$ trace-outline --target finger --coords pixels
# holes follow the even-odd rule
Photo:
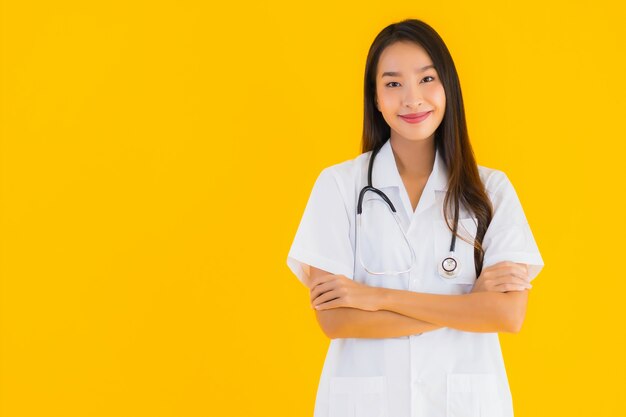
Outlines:
[[[337,298],[332,300],[316,306],[315,309],[319,311],[324,310],[326,310],[343,306],[343,301],[339,298]]]
[[[311,290],[310,299],[310,301],[312,301],[320,295],[334,288],[336,282],[332,281],[327,281],[316,286]]]
[[[311,282],[311,288],[313,288],[318,285],[333,279],[337,276],[333,274],[325,274],[327,275],[323,275],[315,277]]]
[[[503,293],[514,292],[519,292],[530,291],[530,289],[526,288],[514,288],[516,289],[512,289],[503,291]]]
[[[516,264],[510,261],[501,261],[491,266],[491,267],[496,268],[506,268],[511,266],[516,265]]]
[[[311,280],[311,288],[314,288],[321,283],[325,282],[329,279],[327,278],[331,275],[322,275],[316,277]]]
[[[314,307],[321,304],[334,299],[338,298],[337,292],[332,290],[320,295],[315,299],[312,302],[312,306]]]
[[[524,278],[528,276],[528,269],[525,264],[517,264],[517,270],[519,271],[519,275]]]
[[[503,273],[507,273],[510,269],[510,265],[505,264],[508,261],[503,261],[486,268],[483,268],[481,275],[486,275],[493,274],[499,276],[503,274]]]
[[[499,285],[507,283],[518,285],[526,286],[530,286],[529,282],[526,279],[514,276],[509,275],[507,276],[500,277],[496,279],[495,278],[496,285]]]
[[[505,284],[498,285],[494,288],[497,288],[497,291],[503,292],[514,291],[523,291],[529,289],[530,289],[527,285],[523,285],[507,283]]]
[[[499,277],[514,276],[528,281],[528,275],[516,265],[515,267],[507,266],[509,267],[501,267],[493,271],[490,271],[489,274],[493,277]]]
[[[499,285],[496,285],[494,289],[496,291],[500,292],[519,291],[523,291],[529,289],[524,286],[516,284],[503,284]]]
[[[528,269],[527,264],[521,263],[517,263],[509,261],[501,261],[485,269],[504,270],[508,269],[513,270],[522,275],[522,276],[528,274]]]
[[[511,271],[515,274],[521,277],[526,277],[528,273],[527,269],[526,264],[518,263],[513,263],[509,266],[511,266]]]

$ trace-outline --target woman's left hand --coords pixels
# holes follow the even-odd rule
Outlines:
[[[361,284],[343,275],[330,274],[316,277],[311,284],[311,297],[312,307],[318,310],[323,310],[341,307],[350,307],[368,311],[378,311],[380,298],[379,288]]]

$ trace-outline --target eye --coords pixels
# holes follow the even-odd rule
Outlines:
[[[433,80],[434,82],[435,78],[432,76],[427,76],[422,79],[422,80],[429,79],[429,78]],[[397,82],[390,82],[386,84],[386,87],[390,87],[390,84],[400,84]],[[433,82],[431,81],[426,81],[429,82]]]

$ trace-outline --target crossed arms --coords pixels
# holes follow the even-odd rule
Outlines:
[[[503,332],[516,333],[520,331],[526,312],[529,290],[525,289],[511,290],[503,292],[494,289],[459,295],[446,295],[422,293],[384,288],[376,288],[379,308],[376,312],[350,307],[338,307],[316,312],[317,321],[324,332],[329,338],[390,338],[416,334],[447,327],[470,332]],[[310,283],[317,278],[331,273],[311,266],[310,271]],[[309,285],[312,292],[315,286]]]

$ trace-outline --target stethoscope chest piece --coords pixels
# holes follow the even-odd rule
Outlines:
[[[440,276],[444,278],[451,279],[457,277],[460,271],[461,266],[458,260],[453,251],[451,251],[445,259],[439,263],[438,270]]]

